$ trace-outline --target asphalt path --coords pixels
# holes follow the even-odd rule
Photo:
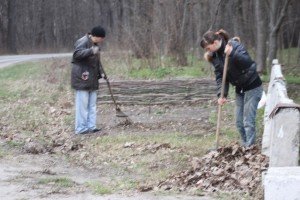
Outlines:
[[[64,57],[71,57],[72,55],[72,53],[59,53],[57,54],[37,54],[19,55],[8,55],[0,56],[0,68],[2,68],[10,66],[14,64],[23,62],[40,60],[43,59],[55,58]]]

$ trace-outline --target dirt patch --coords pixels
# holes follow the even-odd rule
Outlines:
[[[167,132],[180,132],[186,134],[206,134],[214,131],[214,126],[209,121],[209,115],[211,111],[215,107],[203,107],[203,104],[193,106],[189,105],[181,104],[183,105],[171,105],[131,106],[122,107],[122,111],[127,114],[129,119],[134,123],[128,125],[123,121],[126,121],[126,118],[115,117],[115,111],[113,105],[99,105],[99,109],[98,122],[99,126],[103,128],[103,132],[104,131],[110,134],[123,133],[130,132],[128,133],[139,132],[145,132],[149,133],[162,132],[166,131]]]
[[[17,199],[76,199],[123,200],[133,200],[137,199],[144,200],[156,200],[154,199],[171,200],[181,199],[194,200],[199,199],[198,197],[179,195],[158,195],[154,193],[140,193],[136,191],[123,192],[122,194],[95,194],[90,183],[101,183],[103,185],[109,181],[109,177],[105,177],[95,170],[87,169],[80,167],[71,165],[60,156],[43,154],[45,155],[37,155],[23,154],[5,158],[0,160],[0,198],[8,200]],[[208,197],[204,197],[200,200],[208,200],[213,199]]]

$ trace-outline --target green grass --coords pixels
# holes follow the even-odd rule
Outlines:
[[[115,180],[117,181],[113,184],[113,188],[115,188],[115,190],[123,191],[130,190],[136,190],[138,186],[138,184],[139,184],[137,180],[131,178],[125,177],[127,178],[124,178],[120,180]]]
[[[28,62],[30,63],[26,63],[18,64],[12,67],[0,69],[0,79],[1,81],[5,80],[10,81],[14,81],[18,80],[22,78],[23,79],[33,80],[37,78],[39,74],[38,73],[41,69],[40,64],[35,62]]]
[[[11,67],[0,69],[0,86],[1,84],[0,93],[0,100],[15,100],[25,96],[26,97],[30,96],[29,92],[31,88],[29,88],[27,84],[32,81],[33,81],[38,77],[40,70],[41,72],[41,67],[36,63],[26,63],[24,64],[19,64]]]
[[[49,184],[53,184],[58,187],[64,187],[62,188],[70,187],[74,186],[74,181],[68,178],[62,177],[60,178],[43,178],[38,181],[38,184],[42,184],[45,185]]]
[[[292,76],[285,76],[285,78],[288,84],[300,84],[300,77]]]
[[[154,79],[177,78],[195,78],[204,77],[210,69],[209,65],[205,62],[196,58],[195,56],[189,55],[188,58],[188,66],[179,66],[175,63],[171,57],[166,57],[146,59],[137,59],[127,55],[119,57],[112,59],[111,57],[107,57],[103,56],[103,64],[105,69],[107,69],[108,74],[121,76],[125,78],[136,79]]]
[[[173,77],[190,78],[203,77],[204,75],[201,70],[200,67],[196,67],[192,66],[194,67],[160,67],[153,69],[149,68],[133,69],[129,72],[130,77],[134,78],[145,79],[161,79],[169,77]]]
[[[94,181],[92,182],[88,182],[86,185],[91,188],[94,193],[96,194],[103,195],[108,194],[112,194],[113,192],[114,191],[110,188],[99,182]]]
[[[16,148],[17,146],[19,148],[23,146],[24,144],[24,142],[16,141],[10,140],[12,141],[7,141],[6,144],[10,147]]]
[[[6,154],[0,145],[0,159],[4,157],[5,157]]]
[[[287,84],[300,84],[300,77],[296,76],[292,76],[290,75],[286,76],[283,74],[284,77]],[[270,76],[268,75],[262,75],[261,78],[263,82],[268,83],[270,80]]]

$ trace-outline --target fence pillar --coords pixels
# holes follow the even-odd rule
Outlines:
[[[277,60],[274,59],[271,73],[270,82],[268,88],[266,106],[264,116],[264,124],[265,124],[263,136],[262,147],[262,153],[270,157],[270,166],[278,167],[283,166],[297,166],[299,159],[300,122],[299,105],[295,104],[292,100],[288,98],[285,81],[281,71],[281,67]]]
[[[289,199],[293,200],[300,199],[300,178],[299,155],[300,128],[300,118],[299,105],[295,104],[292,100],[288,98],[284,78],[281,72],[281,67],[277,60],[273,60],[273,64],[268,89],[264,119],[265,126],[264,131],[262,145],[262,153],[269,156],[270,161],[269,168],[263,179],[265,195],[265,200],[274,200]]]

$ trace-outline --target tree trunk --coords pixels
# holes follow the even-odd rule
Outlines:
[[[152,43],[152,29],[151,31],[153,20],[152,22],[153,5],[153,1],[148,0],[144,1],[136,1],[134,4],[134,11],[133,9],[134,15],[134,21],[133,30],[132,34],[134,35],[134,40],[136,45],[134,45],[134,50],[133,48],[134,53],[137,58],[149,58],[153,56],[151,41]]]
[[[180,0],[175,3],[171,2],[166,3],[167,8],[169,8],[168,13],[169,13],[168,18],[168,23],[167,21],[168,27],[168,51],[171,56],[175,59],[176,63],[180,66],[186,66],[187,64],[187,58],[185,52],[185,45],[186,37],[184,33],[185,33],[188,21],[189,11],[189,6],[190,4],[188,0]],[[183,6],[183,10],[182,12],[182,8]]]
[[[233,18],[234,32],[233,34],[242,38],[244,38],[243,35],[244,31],[243,30],[243,16],[242,1],[240,0],[236,0],[232,2],[233,4]]]
[[[256,20],[257,27],[256,32],[256,39],[257,37],[256,46],[256,56],[257,70],[259,73],[263,73],[265,69],[266,61],[266,52],[267,32],[267,24],[265,14],[266,8],[265,10],[264,2],[260,0],[256,0],[255,2]]]
[[[270,25],[269,44],[268,63],[268,64],[271,68],[272,60],[276,58],[277,54],[277,39],[279,34],[280,27],[286,14],[288,5],[289,4],[291,0],[284,0],[283,4],[282,6],[282,1],[278,0],[272,0],[271,2],[270,9],[271,7],[270,14]]]
[[[17,14],[17,0],[9,0],[8,3],[8,30],[7,35],[8,51],[9,53],[16,54],[17,52],[17,22],[16,20],[18,19]]]
[[[4,21],[7,19],[4,13],[4,10],[8,10],[7,7],[7,0],[3,1],[0,1],[0,14],[1,18],[0,23],[0,42],[2,45],[2,49],[1,47],[0,53],[4,53],[7,49],[7,42],[6,38],[8,36],[4,33],[8,32],[6,31],[6,27]]]

